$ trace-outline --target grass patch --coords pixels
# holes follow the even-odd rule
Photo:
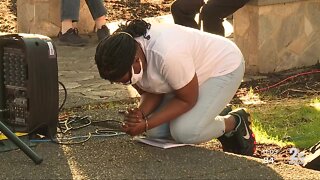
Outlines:
[[[257,141],[260,143],[269,143],[276,144],[282,146],[286,145],[291,144],[299,148],[306,148],[313,145],[320,140],[320,118],[319,99],[315,98],[316,99],[306,100],[299,99],[275,103],[269,103],[257,105],[252,105],[247,107],[251,113],[252,118],[254,123],[253,128],[256,135]]]

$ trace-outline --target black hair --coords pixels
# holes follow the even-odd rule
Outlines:
[[[150,29],[151,25],[145,21],[140,19],[130,20],[124,24],[120,24],[118,29],[111,35],[102,40],[98,45],[96,49],[95,60],[101,78],[106,79],[112,82],[121,78],[129,71],[133,63],[137,48],[137,44],[134,38],[142,36],[146,39],[150,39],[150,36],[146,35],[148,29]]]

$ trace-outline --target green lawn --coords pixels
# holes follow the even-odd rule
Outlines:
[[[253,122],[253,128],[257,138],[257,142],[262,143],[273,143],[277,144],[281,146],[288,144],[292,144],[299,148],[306,148],[313,145],[320,140],[320,103],[318,98],[308,98],[306,99],[300,99],[282,100],[279,102],[274,102],[262,104],[251,105],[247,105],[247,107],[251,113],[252,118]]]

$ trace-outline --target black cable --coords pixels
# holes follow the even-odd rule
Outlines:
[[[59,141],[58,137],[54,142],[55,143],[65,145],[81,144],[85,142],[86,142],[91,138],[92,134],[89,132],[90,133],[86,136],[80,137],[72,137],[66,140],[80,139],[78,138],[86,138],[83,140],[75,142],[71,142],[69,141],[65,142],[61,141],[61,138]]]
[[[84,117],[78,116],[72,116],[67,119],[63,121],[59,121],[60,129],[62,133],[65,133],[70,130],[75,130],[83,128],[89,126],[91,123],[91,119],[87,116],[82,116]],[[77,124],[77,126],[73,126],[72,124]],[[63,125],[65,126],[60,126]]]
[[[125,133],[121,131],[120,126],[122,123],[121,121],[110,119],[99,121],[93,121],[87,116],[72,116],[67,118],[63,121],[60,121],[59,124],[61,126],[60,133],[61,136],[57,135],[56,136],[55,138],[47,139],[34,139],[30,141],[35,142],[50,142],[58,144],[66,145],[81,144],[88,141],[89,140],[93,137],[111,137],[121,135],[125,135]],[[79,135],[71,137],[66,137],[65,139],[64,135],[69,131],[73,130],[77,130],[88,126],[92,124],[97,124],[102,122],[107,122],[116,124],[119,127],[115,128],[104,128],[102,129],[96,128],[94,132],[90,132],[86,135]],[[73,140],[78,140],[76,141]]]
[[[121,132],[121,128],[123,124],[123,122],[118,120],[110,119],[105,119],[107,120],[92,121],[90,122],[94,125],[96,125],[101,126],[106,128],[100,129],[96,129],[96,133],[100,133],[99,132],[103,133],[103,131],[112,131]],[[103,123],[107,123],[108,125],[106,126],[100,125]]]
[[[57,82],[63,87],[64,93],[64,99],[58,110],[59,110],[59,113],[65,104],[67,97],[67,90],[63,83],[59,81]]]
[[[70,116],[72,117],[68,117],[64,120],[63,121],[59,120],[58,125],[58,127],[60,131],[60,133],[64,134],[70,130],[75,130],[86,127],[92,124],[95,124],[105,122],[110,122],[116,124],[117,124],[118,128],[112,128],[98,129],[97,128],[93,134],[89,132],[89,134],[84,136],[78,136],[67,138],[60,138],[56,137],[56,138],[51,137],[49,142],[65,145],[79,144],[83,143],[87,141],[93,136],[109,137],[123,134],[120,129],[121,121],[110,119],[99,121],[93,121],[87,116]],[[58,111],[61,112],[62,109],[66,102],[67,96],[67,90],[65,86],[62,82],[58,81],[59,85],[63,86],[64,94],[64,98],[62,103],[59,107]],[[81,139],[84,138],[86,139],[80,141],[74,142],[69,142],[72,140],[77,139]],[[41,142],[46,142],[46,140],[33,140],[36,141]],[[78,124],[78,126],[75,126],[71,124]]]
[[[51,138],[49,142],[52,142],[58,144],[66,145],[81,144],[88,141],[92,136],[92,135],[89,131],[88,135],[82,136],[76,136],[68,138],[59,138],[57,137],[54,139]],[[31,140],[34,142],[47,142],[49,141],[45,140],[39,139],[41,140]],[[84,140],[78,141],[76,142],[70,140],[79,139],[83,139],[81,138],[85,138]]]
[[[64,84],[60,81],[58,81],[58,85],[59,84],[63,87],[64,93],[64,99],[62,103],[59,107],[58,112],[60,112],[65,104],[66,103],[67,95],[67,90]],[[61,132],[62,132],[62,128],[60,123],[58,123],[58,127]]]

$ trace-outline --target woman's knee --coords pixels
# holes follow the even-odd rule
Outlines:
[[[203,117],[198,119],[192,123],[187,123],[189,122],[183,121],[186,119],[181,119],[181,121],[174,121],[170,123],[170,132],[173,139],[178,142],[182,143],[193,144],[197,144],[206,142],[219,137],[224,134],[225,128],[224,116],[217,116],[213,115],[209,117]]]
[[[169,138],[171,136],[170,133],[169,127],[168,123],[166,123],[154,128],[147,131],[147,133],[146,133],[148,137],[153,138]]]
[[[219,137],[223,134],[223,130],[217,131],[215,133],[213,128],[211,133],[208,133],[199,131],[195,131],[195,130],[191,128],[192,129],[184,129],[183,131],[175,129],[171,129],[171,135],[174,140],[181,143],[190,144],[198,144],[206,142]]]
[[[196,135],[193,129],[183,129],[178,127],[176,128],[170,128],[171,135],[174,140],[181,143],[194,144],[195,144],[195,139]]]
[[[203,141],[201,138],[201,132],[200,128],[196,125],[186,126],[186,124],[180,124],[179,126],[179,123],[173,124],[175,123],[171,123],[170,125],[170,129],[171,137],[176,141],[182,143],[191,144],[195,144],[202,143]]]

